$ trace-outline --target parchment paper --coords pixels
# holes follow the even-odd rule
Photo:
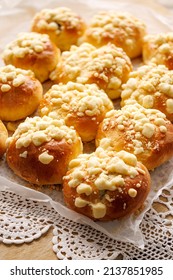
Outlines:
[[[38,0],[34,1],[26,0],[17,0],[13,1],[9,0],[0,1],[0,52],[2,52],[4,46],[9,42],[14,39],[19,32],[25,31],[29,31],[31,20],[36,12],[44,8],[52,8],[60,6],[65,6],[71,8],[83,17],[87,22],[91,17],[93,15],[100,10],[107,10],[126,11],[131,13],[145,22],[148,29],[148,33],[152,33],[165,32],[173,30],[173,13],[147,0],[143,1],[128,0],[121,2],[114,0],[80,0],[76,1],[72,0],[43,0],[45,1]],[[150,207],[154,199],[156,199],[161,193],[164,188],[173,186],[173,159],[155,170],[154,172],[151,172],[152,182],[152,189],[145,204],[144,210],[137,216],[132,215],[123,219],[110,222],[94,222],[87,218],[70,210],[64,205],[62,196],[61,187],[39,187],[35,189],[27,183],[14,175],[9,169],[4,159],[0,160],[0,191],[7,189],[19,194],[31,200],[44,201],[50,205],[59,213],[63,216],[79,223],[87,224],[115,239],[127,242],[130,242],[142,248],[144,247],[143,237],[140,228],[140,224],[145,213]],[[0,65],[3,65],[3,61],[0,59]],[[137,60],[139,65],[142,61]],[[136,60],[132,63],[136,64]]]

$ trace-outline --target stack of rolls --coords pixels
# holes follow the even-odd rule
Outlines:
[[[150,172],[173,157],[173,90],[173,78],[171,56],[172,33],[166,34],[152,35],[148,34],[145,23],[131,14],[112,11],[102,11],[92,17],[88,24],[76,13],[65,7],[58,7],[54,9],[45,9],[37,13],[31,22],[31,31],[19,34],[16,39],[6,46],[2,57],[6,65],[0,69],[0,141],[0,156],[6,155],[7,164],[16,175],[34,185],[54,185],[61,184],[65,203],[69,208],[96,221],[112,221],[142,210],[151,187]],[[12,135],[8,136],[7,126],[8,122],[21,121]],[[133,71],[133,59],[141,56],[145,64]],[[44,82],[49,81],[49,89],[43,94]],[[120,107],[117,111],[114,106],[114,100],[120,102]],[[92,148],[88,153],[84,152],[91,144]]]

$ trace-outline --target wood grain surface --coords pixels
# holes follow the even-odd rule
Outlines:
[[[32,242],[27,244],[15,245],[8,245],[1,243],[0,244],[0,260],[57,260],[56,254],[53,251],[52,246],[53,248],[52,239],[53,235],[52,233],[53,229],[51,227],[48,232],[40,237],[39,239],[35,240]]]

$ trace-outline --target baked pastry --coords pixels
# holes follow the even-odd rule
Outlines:
[[[0,158],[2,157],[6,150],[6,141],[8,137],[8,132],[5,126],[1,120],[0,121]]]
[[[7,162],[9,166],[14,172],[15,174],[31,183],[39,185],[52,184],[59,184],[62,182],[62,178],[65,174],[67,170],[69,161],[78,156],[82,151],[82,143],[80,138],[74,129],[66,126],[62,120],[55,120],[46,116],[42,118],[38,117],[28,118],[22,123],[18,127],[14,134],[7,140],[8,146],[6,156]]]
[[[164,113],[169,120],[173,122],[173,70],[169,70],[163,65],[159,65],[151,64],[140,67],[135,71],[130,73],[128,81],[122,86],[123,90],[121,95],[122,99],[121,104],[123,106],[129,104],[138,103],[146,108],[150,108],[157,109]]]
[[[51,89],[45,94],[40,104],[39,110],[40,116],[48,115],[54,118],[64,118],[66,125],[74,127],[83,141],[91,141],[95,138],[99,123],[103,120],[107,112],[113,109],[113,104],[106,94],[102,90],[98,89],[97,85],[93,84],[87,84],[85,85],[77,83],[69,82],[66,84],[53,85]]]
[[[43,82],[49,78],[49,73],[54,69],[56,65],[59,60],[60,54],[60,50],[55,46],[53,42],[51,42],[47,34],[41,34],[33,32],[20,33],[15,40],[10,43],[6,46],[2,55],[5,64],[11,64],[19,68],[28,70],[32,70],[35,74],[36,78]]]
[[[90,24],[86,30],[83,40],[97,47],[100,47],[110,42],[123,49],[131,59],[137,57],[142,54],[142,46],[143,38],[146,34],[146,27],[143,22],[132,15],[128,13],[120,13],[113,11],[101,11],[93,17]]]
[[[163,163],[169,159],[173,156],[173,124],[168,120],[167,120],[165,115],[158,110],[152,109],[146,109],[138,104],[134,105],[128,105],[124,106],[121,110],[113,110],[107,113],[105,118],[99,126],[96,138],[96,145],[99,146],[101,139],[106,138],[111,139],[111,145],[113,150],[118,151],[124,150],[133,154],[137,157],[138,161],[142,162],[149,170],[152,170]]]
[[[146,168],[139,162],[137,160],[135,156],[123,150],[117,153],[114,151],[109,151],[99,147],[93,154],[85,154],[79,155],[76,159],[71,161],[69,165],[69,170],[63,180],[63,188],[64,200],[68,207],[77,212],[85,215],[92,219],[97,220],[108,221],[120,218],[130,214],[138,210],[142,207],[150,189],[150,176]]]
[[[46,9],[42,10],[36,14],[33,20],[31,30],[35,32],[43,33],[48,34],[51,40],[55,43],[58,48],[63,51],[68,50],[70,49],[71,45],[75,45],[78,43],[78,39],[82,36],[86,28],[86,26],[82,18],[71,10],[71,9],[64,7],[57,7],[59,8],[51,9]]]
[[[14,121],[19,120],[28,116],[34,112],[37,108],[42,98],[43,89],[41,84],[35,77],[33,72],[29,70],[23,70],[15,67],[11,65],[8,65],[0,68],[0,119],[4,121]]]
[[[50,79],[57,83],[61,82],[65,84],[69,81],[85,84],[90,84],[94,83],[98,85],[99,88],[104,90],[111,99],[119,98],[121,91],[121,85],[127,81],[129,73],[132,69],[132,65],[130,60],[123,50],[119,48],[112,44],[107,45],[97,49],[93,46],[87,43],[83,43],[78,47],[73,45],[68,52],[63,52],[61,58],[54,71],[50,75]]]
[[[173,70],[173,54],[172,50],[173,46],[173,31],[168,33],[153,34],[145,36],[143,44],[143,52],[142,50],[143,55],[143,59],[146,64],[151,62],[152,63],[165,65],[168,69]]]

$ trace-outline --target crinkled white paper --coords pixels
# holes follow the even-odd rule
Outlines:
[[[173,30],[173,14],[167,10],[159,8],[156,4],[151,6],[150,1],[125,1],[121,2],[114,0],[89,0],[85,1],[63,0],[56,1],[46,0],[42,1],[18,0],[13,1],[9,0],[5,0],[0,2],[0,52],[2,52],[4,46],[13,39],[14,39],[19,32],[29,31],[31,20],[36,12],[44,8],[52,8],[60,6],[65,6],[71,8],[83,17],[87,22],[92,15],[93,15],[100,10],[113,10],[130,12],[145,22],[148,29],[148,33],[164,32]],[[152,189],[148,197],[143,211],[137,216],[132,215],[123,219],[110,222],[93,222],[88,218],[74,212],[67,208],[64,204],[62,194],[60,188],[54,189],[47,187],[43,187],[38,191],[28,188],[29,184],[15,176],[8,168],[4,160],[0,160],[0,190],[8,189],[29,199],[47,203],[48,205],[53,206],[55,210],[63,216],[77,222],[87,224],[113,238],[121,241],[130,242],[142,248],[144,245],[143,237],[139,226],[146,211],[150,208],[152,203],[161,193],[164,188],[170,188],[173,184],[173,159],[151,172],[152,182]],[[0,64],[3,65],[2,59]]]

